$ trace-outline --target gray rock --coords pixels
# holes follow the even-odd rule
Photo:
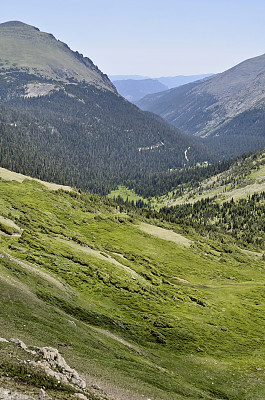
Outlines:
[[[77,399],[85,400],[89,400],[86,396],[80,393],[75,393],[75,397],[79,398]]]
[[[79,389],[86,390],[86,382],[80,377],[78,373],[67,364],[65,360],[62,356],[57,349],[50,347],[41,347],[43,348],[34,347],[36,350],[33,351],[29,349],[24,342],[19,339],[15,338],[11,338],[10,341],[16,344],[22,348],[22,349],[31,354],[41,353],[42,359],[38,361],[30,360],[24,361],[35,367],[42,368],[47,375],[53,377],[60,383],[69,384]],[[43,389],[41,389],[38,400],[49,400],[50,398]],[[7,340],[2,337],[0,341],[7,342]],[[0,397],[0,400],[5,400],[5,397]],[[14,399],[10,397],[6,397],[6,399]],[[20,400],[19,396],[17,399]]]
[[[28,347],[26,346],[24,342],[17,338],[11,338],[10,341],[11,342],[18,344],[21,348],[30,354],[35,355],[36,353],[36,351],[28,349]]]
[[[42,389],[40,389],[40,391],[39,395],[38,400],[51,400],[51,397],[47,395],[47,393]]]
[[[22,349],[27,350],[28,350],[28,349],[24,342],[23,343],[20,339],[16,338],[10,338],[10,342],[12,342],[18,344]]]
[[[0,386],[0,400],[40,400],[31,396],[21,393],[14,391],[8,390],[10,389],[2,388]],[[49,398],[45,398],[45,400],[52,400]]]
[[[69,366],[61,355],[58,350],[51,347],[44,347],[39,349],[43,356],[44,360],[46,360],[48,364],[45,365],[45,371],[48,375],[53,376],[59,381],[72,384],[77,387],[84,390],[86,387],[86,383],[79,375],[76,371]],[[61,372],[56,372],[52,370],[60,368]]]

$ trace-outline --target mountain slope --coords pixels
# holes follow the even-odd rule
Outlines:
[[[252,398],[263,400],[265,391],[264,380],[264,261],[260,252],[253,254],[240,249],[225,232],[214,241],[199,235],[184,224],[183,228],[164,221],[147,218],[98,196],[85,193],[48,190],[43,184],[30,180],[20,182],[0,180],[0,303],[0,338],[6,338],[9,342],[0,341],[1,356],[0,367],[0,387],[21,389],[28,394],[44,386],[53,400],[74,399],[74,395],[61,382],[45,379],[38,369],[34,371],[32,361],[40,361],[38,354],[28,354],[9,341],[11,337],[20,339],[36,352],[32,346],[58,348],[68,364],[77,371],[87,383],[87,390],[93,392],[88,399],[137,400],[151,398],[155,400],[214,399],[246,400]],[[152,222],[159,223],[160,227],[152,226]]]
[[[190,84],[158,94],[148,96],[136,104],[143,109],[155,112],[190,135],[198,136],[215,148],[220,147],[228,155],[234,155],[244,151],[249,151],[264,147],[265,143],[264,117],[265,101],[265,54],[245,61],[238,65],[222,73],[209,78],[203,81]]]
[[[217,232],[226,232],[242,246],[249,246],[250,244],[255,248],[264,249],[265,229],[264,221],[265,215],[265,208],[264,204],[265,194],[265,151],[263,150],[249,155],[238,157],[225,171],[200,180],[195,183],[191,181],[186,184],[182,184],[166,196],[160,198],[160,207],[163,202],[165,207],[159,209],[165,217],[175,222],[188,224],[194,227],[202,233],[214,237]]]
[[[171,206],[190,203],[194,203],[199,201],[203,201],[208,198],[220,204],[226,202],[242,199],[246,199],[256,194],[259,194],[265,190],[265,151],[263,150],[246,155],[240,156],[235,159],[201,168],[192,168],[186,171],[183,177],[179,174],[169,174],[164,180],[170,179],[168,186],[172,189],[156,199],[156,207],[159,208],[166,206]]]
[[[0,90],[2,107],[0,111],[1,123],[0,127],[1,139],[0,162],[1,166],[46,180],[105,193],[112,187],[119,183],[124,183],[141,175],[181,167],[185,162],[185,150],[191,146],[190,164],[210,158],[209,150],[189,138],[156,116],[141,111],[118,95],[112,83],[87,59],[74,52],[50,35],[38,31],[37,29],[19,22],[11,22],[0,25],[1,41],[1,56],[3,63],[0,73]]]
[[[184,85],[195,81],[204,79],[214,74],[201,74],[199,75],[185,75],[169,76],[156,78],[157,80],[168,87],[169,89]]]
[[[94,85],[115,91],[114,87],[108,79],[93,63],[89,58],[83,56],[77,52],[73,52],[67,45],[60,41],[55,39],[53,35],[39,31],[39,29],[18,21],[11,21],[9,22],[0,24],[0,71],[4,71],[10,68],[18,67],[22,71],[35,74],[42,77],[58,80],[63,80],[67,82],[72,79],[79,81],[85,81]]]

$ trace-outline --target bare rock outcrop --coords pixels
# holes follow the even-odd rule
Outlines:
[[[19,392],[0,387],[0,400],[52,400],[43,389],[41,389],[39,394],[38,398],[27,395],[23,393],[19,393]]]
[[[86,386],[86,382],[79,376],[78,372],[70,367],[57,349],[50,347],[34,347],[34,350],[30,349],[23,341],[17,338],[12,338],[8,340],[4,338],[0,337],[0,342],[5,343],[14,343],[26,352],[32,356],[28,361],[24,360],[24,363],[43,370],[47,376],[55,378],[59,383],[72,386],[76,391],[85,392]],[[31,396],[23,394],[0,387],[0,400],[52,400],[42,388],[40,391],[38,399],[34,398]],[[86,395],[81,393],[76,393],[76,396],[82,399],[87,399]]]
[[[86,382],[80,377],[78,373],[67,364],[65,360],[62,356],[57,349],[50,347],[43,347],[41,348],[36,348],[37,352],[42,354],[42,359],[37,362],[31,362],[31,364],[35,364],[40,367],[44,369],[45,373],[50,376],[55,377],[59,381],[63,383],[72,385],[82,390],[86,389]]]

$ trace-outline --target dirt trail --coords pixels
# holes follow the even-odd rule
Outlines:
[[[175,276],[173,278],[178,280],[179,281],[184,283],[188,283],[189,285],[190,282],[182,278]]]
[[[0,223],[16,230],[16,232],[9,234],[5,233],[0,230],[0,236],[9,236],[13,237],[18,238],[21,236],[23,229],[22,229],[11,220],[7,218],[0,215]]]
[[[140,353],[140,351],[138,347],[132,344],[120,337],[115,334],[114,334],[107,330],[100,328],[89,325],[91,326],[89,327],[95,331],[96,331],[117,341],[128,347],[133,349],[138,353]]]
[[[119,267],[120,267],[130,273],[132,276],[141,280],[145,280],[144,279],[132,269],[129,267],[124,265],[113,258],[109,255],[108,254],[104,255],[101,251],[92,249],[93,248],[82,246],[74,242],[60,238],[57,237],[56,239],[63,243],[64,243],[78,250],[93,256],[100,259],[111,263]]]
[[[10,261],[11,261],[23,268],[37,275],[38,275],[47,281],[51,283],[56,286],[62,290],[65,290],[65,285],[59,281],[59,280],[47,273],[41,270],[36,267],[33,267],[33,266],[18,259],[3,251],[2,254],[8,257]]]
[[[48,182],[40,180],[36,178],[34,178],[18,173],[9,170],[4,168],[0,168],[0,178],[1,178],[6,181],[16,181],[20,183],[21,183],[26,179],[35,181],[40,183],[45,186],[49,189],[51,190],[55,190],[62,189],[66,191],[71,191],[74,189],[69,186],[66,186]]]
[[[188,239],[185,237],[170,230],[152,225],[144,223],[140,223],[139,229],[146,233],[164,240],[170,241],[182,246],[190,246],[193,242],[192,240]]]

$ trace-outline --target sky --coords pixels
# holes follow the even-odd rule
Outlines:
[[[214,73],[222,72],[244,60],[265,53],[265,26],[264,22],[265,8],[265,0],[7,0],[0,0],[0,23],[13,20],[21,21],[37,27],[42,31],[51,33],[58,39],[68,44],[72,50],[77,51],[88,57],[105,73],[109,75],[144,75],[152,77]]]

